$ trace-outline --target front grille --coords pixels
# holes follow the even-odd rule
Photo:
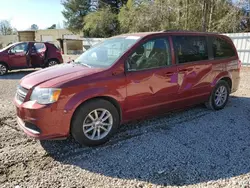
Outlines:
[[[22,101],[23,103],[28,92],[28,89],[24,88],[23,87],[19,85],[17,88],[16,97],[17,100],[22,103]]]

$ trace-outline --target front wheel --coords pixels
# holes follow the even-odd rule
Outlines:
[[[1,63],[0,64],[0,76],[4,75],[8,72],[8,68],[5,64]]]
[[[86,103],[79,107],[75,113],[73,119],[71,126],[71,133],[75,140],[81,144],[89,146],[95,146],[103,144],[108,141],[111,136],[116,132],[119,126],[119,115],[117,110],[114,105],[107,101],[102,99],[98,99]]]
[[[219,110],[224,108],[228,101],[230,90],[230,88],[227,82],[223,80],[220,80],[215,87],[211,94],[209,98],[209,101],[205,103],[208,108],[214,110]]]

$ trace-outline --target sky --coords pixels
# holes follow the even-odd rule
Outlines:
[[[61,0],[0,0],[0,20],[6,20],[10,21],[11,25],[18,30],[24,30],[29,29],[32,24],[37,24],[40,30],[41,29],[45,29],[50,26],[54,24],[58,24],[59,23],[62,27],[64,18],[61,12],[63,10],[63,6],[60,4]]]

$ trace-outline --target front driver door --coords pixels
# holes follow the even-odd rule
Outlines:
[[[28,66],[27,63],[27,57],[28,43],[20,43],[12,47],[9,51],[9,58],[10,66],[14,68],[24,68]]]
[[[149,116],[161,113],[171,108],[172,104],[176,99],[176,94],[178,90],[177,77],[177,67],[172,64],[171,53],[168,36],[164,38],[157,38],[151,39],[147,41],[143,44],[136,48],[136,50],[128,57],[127,64],[126,76],[127,84],[127,94],[126,103],[125,118],[130,120],[139,118],[140,117]]]

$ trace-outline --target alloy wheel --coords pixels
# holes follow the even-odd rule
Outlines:
[[[101,108],[94,110],[88,114],[83,123],[83,132],[88,139],[93,140],[99,140],[107,136],[111,129],[113,124],[113,118],[111,114],[108,110]]]
[[[220,85],[222,86],[218,87],[215,93],[215,99],[214,97],[215,104],[219,107],[223,105],[224,105],[224,104],[226,101],[228,96],[227,89],[224,85]]]
[[[48,64],[49,68],[51,66],[53,66],[58,64],[57,61],[52,60],[52,62],[51,60]]]
[[[4,75],[7,71],[7,70],[6,66],[5,66],[1,64],[0,65],[0,75]]]

